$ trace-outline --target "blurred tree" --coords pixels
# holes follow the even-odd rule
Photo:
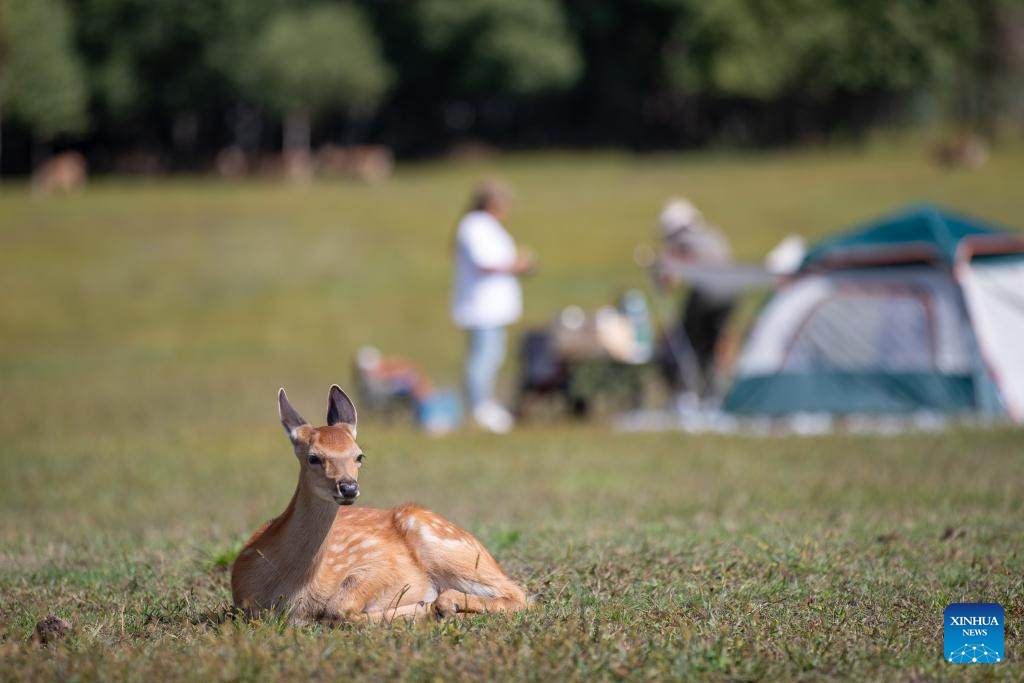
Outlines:
[[[444,64],[448,84],[454,94],[471,97],[497,94],[530,95],[571,85],[579,75],[582,63],[572,35],[566,25],[561,9],[555,0],[518,0],[512,3],[501,0],[421,0],[412,6],[422,45],[435,62]]]
[[[62,0],[0,0],[0,107],[12,119],[27,127],[39,140],[48,141],[60,134],[83,133],[87,126],[85,73],[72,44],[69,16]]]
[[[678,111],[664,111],[657,104],[667,87],[665,73],[665,51],[672,29],[685,15],[688,0],[632,0],[628,2],[595,2],[591,0],[563,0],[570,23],[577,35],[584,62],[582,77],[574,90],[575,108],[584,114],[573,117],[570,131],[583,144],[603,143],[654,146],[665,144],[665,131],[658,119],[678,117]]]
[[[982,33],[974,6],[967,0],[904,0],[895,4],[886,0],[720,0],[713,3],[686,0],[665,51],[665,67],[669,84],[677,91],[710,102],[726,102],[741,113],[740,128],[772,123],[796,138],[817,131],[838,129],[847,124],[858,131],[869,127],[881,112],[893,113],[913,95],[942,89]]]
[[[961,0],[906,0],[896,3],[880,0],[721,0],[711,3],[690,0],[685,16],[678,22],[667,55],[668,69],[676,86],[691,91],[711,90],[722,94],[765,100],[795,94],[826,97],[838,91],[859,92],[865,91],[904,92],[925,87],[946,75],[965,47],[977,34],[977,25],[968,3]]]
[[[1020,121],[1024,112],[1024,101],[1021,97],[1024,83],[1024,0],[976,0],[971,5],[973,22],[976,30],[959,39],[962,57],[957,63],[943,93],[951,118],[960,130],[973,129],[991,137],[996,137],[998,120],[1003,116],[1016,114]]]
[[[263,112],[284,116],[287,142],[305,148],[314,116],[331,136],[373,116],[371,135],[405,153],[434,153],[467,136],[500,145],[626,145],[650,148],[684,145],[785,143],[805,137],[862,131],[907,112],[918,118],[942,113],[984,131],[1007,110],[1024,117],[1024,0],[566,0],[173,0],[0,0],[0,94],[5,115],[25,125],[6,126],[8,169],[25,170],[30,163],[32,142],[89,124],[90,134],[83,139],[92,159],[115,162],[123,150],[184,168],[195,168],[226,143],[255,151],[270,141],[263,133]],[[89,108],[82,105],[82,69]]]
[[[271,17],[253,42],[251,65],[255,78],[248,84],[249,96],[285,115],[284,148],[308,152],[312,116],[338,108],[353,116],[372,114],[390,85],[390,74],[380,55],[376,37],[360,11],[350,4],[337,5],[316,5],[302,9],[281,11]]]
[[[221,74],[211,67],[206,57],[207,49],[225,29],[226,0],[76,0],[74,5],[77,40],[90,72],[89,84],[93,113],[102,136],[109,142],[154,149],[171,148],[184,166],[194,162],[194,152],[201,133],[201,121],[217,123],[230,93]]]
[[[399,77],[378,122],[381,137],[402,150],[435,154],[459,140],[487,140],[500,144],[514,144],[525,139],[534,144],[556,134],[583,66],[576,35],[566,18],[560,0],[419,0],[403,3],[362,0],[381,35],[388,60]]]
[[[234,100],[228,116],[233,145],[251,151],[259,147],[262,129],[262,112],[254,103],[265,99],[259,96],[261,72],[253,68],[252,57],[255,51],[254,36],[259,36],[270,17],[290,5],[289,0],[263,0],[257,3],[250,0],[217,0],[220,5],[217,32],[206,45],[205,60],[209,67],[225,79]]]

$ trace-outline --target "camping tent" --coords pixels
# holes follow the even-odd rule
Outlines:
[[[824,412],[836,414],[880,414],[926,412],[986,415],[1024,421],[1024,238],[932,206],[916,206],[816,245],[807,253],[799,270],[775,293],[758,316],[738,362],[734,384],[724,402],[725,410],[743,415],[782,415],[800,412]]]

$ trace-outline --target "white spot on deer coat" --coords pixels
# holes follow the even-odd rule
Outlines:
[[[378,541],[372,538],[367,538],[359,543],[352,546],[351,550],[354,552],[362,549],[366,549],[378,545]]]

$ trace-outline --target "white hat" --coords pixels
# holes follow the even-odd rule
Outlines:
[[[372,370],[379,366],[382,359],[382,354],[376,347],[370,346],[363,346],[357,351],[356,358],[357,365],[363,370]]]
[[[658,218],[658,226],[662,238],[669,238],[685,229],[699,227],[703,222],[703,217],[701,213],[690,201],[680,198],[675,198],[667,201]]]

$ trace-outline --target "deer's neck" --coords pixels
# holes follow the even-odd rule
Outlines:
[[[277,565],[280,578],[294,585],[308,583],[314,576],[321,560],[338,511],[337,505],[321,499],[304,489],[301,481],[284,513],[273,522],[272,530],[268,528],[271,544],[265,551]]]

